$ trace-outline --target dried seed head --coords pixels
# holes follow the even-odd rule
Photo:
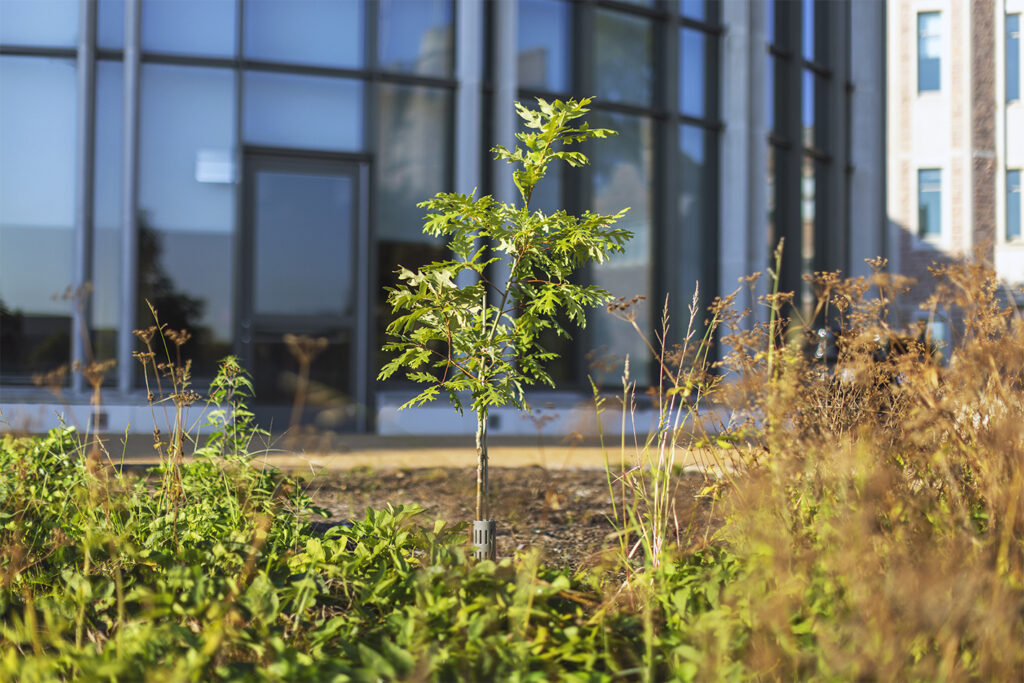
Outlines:
[[[102,383],[104,378],[109,370],[116,366],[116,360],[107,360],[88,364],[82,371],[82,375],[93,388],[99,387]]]
[[[188,342],[192,336],[186,329],[178,330],[166,329],[165,335],[173,344],[179,348]]]
[[[141,364],[145,365],[155,357],[155,353],[150,351],[151,352],[133,352],[132,354],[133,358],[136,358]]]
[[[133,330],[133,334],[139,338],[145,345],[149,346],[157,329],[154,325],[147,328]]]
[[[328,339],[324,337],[313,338],[305,335],[284,334],[283,340],[292,356],[302,363],[309,363],[319,355],[328,345]]]
[[[64,385],[68,372],[69,368],[67,364],[63,364],[47,372],[33,375],[32,380],[34,385],[40,387],[45,387],[53,389],[58,389]]]

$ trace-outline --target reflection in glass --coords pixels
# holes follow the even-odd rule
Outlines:
[[[562,0],[521,0],[518,11],[518,79],[520,87],[561,92],[568,90],[571,53],[569,47],[570,4]]]
[[[139,326],[151,324],[145,298],[153,300],[163,322],[172,328],[188,328],[194,336],[182,353],[193,360],[193,371],[199,376],[211,376],[219,359],[229,351],[232,334],[232,295],[234,280],[235,175],[233,146],[235,138],[234,71],[222,69],[144,63],[142,70],[140,115],[139,224]]]
[[[653,124],[649,119],[628,115],[593,112],[590,116],[591,126],[617,130],[619,134],[602,141],[593,147],[591,155],[591,181],[592,211],[603,214],[613,214],[625,207],[632,207],[618,225],[634,233],[623,254],[616,255],[608,262],[595,267],[592,276],[593,282],[617,297],[631,298],[637,296],[648,297],[634,309],[638,325],[646,331],[651,329],[651,309],[659,307],[660,302],[651,302],[653,280],[651,263],[653,160],[652,138]],[[602,357],[610,353],[619,359],[618,368],[596,371],[594,380],[603,385],[614,384],[621,379],[622,360],[627,354],[630,358],[631,375],[643,383],[649,380],[650,358],[643,343],[629,325],[604,312],[596,312],[592,321],[591,347]]]
[[[942,45],[941,12],[920,12],[918,16],[918,92],[940,91],[941,78],[940,76]]]
[[[597,97],[602,100],[647,106],[652,104],[654,84],[653,56],[654,28],[651,20],[601,8],[594,12],[594,43],[601,48],[595,50],[592,66],[592,75]]]
[[[709,289],[704,267],[707,256],[707,238],[712,228],[707,222],[707,190],[706,143],[707,133],[701,128],[682,124],[679,129],[679,151],[680,187],[678,193],[678,218],[681,238],[677,241],[681,246],[679,268],[681,273],[678,279],[680,290],[672,293],[673,318],[680,322],[686,320],[686,310],[692,298],[695,285],[699,281],[704,289]]]
[[[942,232],[941,209],[941,169],[920,169],[918,173],[919,218],[918,229],[919,236],[939,236]]]
[[[815,0],[802,0],[802,54],[804,59],[808,61],[815,61]]]
[[[422,234],[423,210],[416,207],[417,203],[440,191],[448,189],[450,173],[451,97],[448,91],[436,88],[382,84],[378,89],[377,154],[376,177],[377,237],[383,241],[421,242],[434,240]]]
[[[246,0],[244,10],[244,54],[248,59],[340,68],[357,68],[363,65],[364,43],[364,2],[343,2],[268,0]]]
[[[418,75],[449,76],[453,69],[453,10],[451,0],[379,0],[378,66],[383,70],[413,73]]]
[[[424,210],[416,207],[416,203],[450,187],[451,95],[440,89],[382,84],[378,89],[378,107],[376,184],[377,287],[374,313],[377,327],[377,338],[381,340],[389,317],[383,287],[393,285],[396,277],[394,271],[400,265],[414,270],[430,261],[445,258],[447,253],[442,242],[422,233]]]
[[[706,16],[707,4],[706,0],[681,0],[680,9],[682,15],[693,19],[702,20],[707,20]]]
[[[350,176],[261,170],[257,172],[254,189],[253,258],[253,310],[256,315],[280,316],[293,315],[324,316],[346,316],[352,313],[354,304],[355,204],[354,182]]]
[[[347,330],[325,331],[328,345],[312,359],[308,371],[308,383],[303,402],[304,410],[296,421],[301,424],[315,423],[317,427],[324,429],[340,429],[351,426],[357,412],[351,396],[351,335]],[[300,363],[281,335],[256,340],[254,344],[254,357],[253,382],[257,415],[261,424],[276,431],[282,431],[289,426],[300,381]],[[277,411],[265,406],[278,407]]]
[[[96,38],[98,47],[104,49],[123,49],[125,18],[125,6],[126,0],[99,0],[97,7],[97,17]]]
[[[702,32],[690,29],[684,28],[680,30],[679,70],[680,78],[680,89],[679,104],[681,113],[696,117],[704,117],[705,111],[706,37]]]
[[[434,88],[380,84],[378,91],[378,110],[375,179],[376,208],[375,225],[378,282],[375,290],[374,313],[378,340],[382,340],[390,311],[383,288],[396,282],[395,268],[400,265],[414,270],[427,263],[448,257],[442,241],[422,233],[424,210],[416,207],[417,203],[440,191],[450,190],[451,167],[450,162],[452,106],[450,92]],[[387,356],[378,354],[378,363]]]
[[[80,3],[76,0],[0,0],[0,44],[7,45],[46,47],[74,47],[77,43],[79,23],[79,13]]]
[[[801,258],[801,267],[804,274],[812,273],[814,269],[815,241],[816,203],[817,178],[814,159],[804,155],[802,163],[801,192],[801,237],[802,241]],[[810,282],[802,279],[802,310],[808,318],[814,307],[814,293]]]
[[[123,70],[121,63],[103,60],[97,62],[96,83],[96,98],[94,184],[94,245],[92,275],[91,322],[93,353],[96,359],[116,358],[116,346],[120,315],[121,242],[122,210]]]
[[[808,147],[813,147],[815,143],[816,86],[814,73],[805,68],[802,73],[802,92],[801,97],[802,115],[801,119],[803,146]]]
[[[142,50],[162,53],[230,57],[235,55],[236,41],[237,0],[220,0],[214,3],[207,0],[147,0],[142,3],[141,26]]]
[[[1,56],[0,61],[0,244],[0,373],[5,383],[30,381],[33,373],[46,372],[68,362],[70,357],[71,303],[61,296],[71,283],[74,223],[76,72],[74,60],[33,57]]]
[[[244,89],[243,134],[246,142],[265,145],[339,151],[355,151],[363,149],[363,85],[361,81],[319,76],[250,71],[245,73],[243,83]]]

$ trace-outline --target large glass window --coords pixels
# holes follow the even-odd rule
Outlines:
[[[144,50],[162,53],[226,57],[234,56],[237,42],[237,0],[220,0],[213,2],[206,0],[144,0],[142,5],[141,28],[141,41]]]
[[[703,117],[705,113],[705,99],[706,47],[707,41],[705,33],[683,27],[680,31],[679,71],[680,75],[679,105],[681,113],[696,117]]]
[[[571,7],[565,0],[522,0],[518,9],[518,79],[520,87],[525,88],[562,92],[568,90],[571,64],[569,42]]]
[[[683,15],[696,20],[706,20],[707,10],[707,0],[681,0],[680,5],[680,10]]]
[[[151,323],[145,302],[148,298],[158,310],[162,322],[175,329],[188,328],[194,336],[185,352],[198,376],[209,376],[215,370],[216,362],[231,349],[235,207],[235,141],[234,71],[201,67],[147,64],[142,69],[139,189],[139,309],[136,323],[143,327]]]
[[[343,68],[358,68],[364,64],[364,2],[341,2],[273,0],[246,0],[244,16],[245,56],[249,59],[309,65]]]
[[[803,69],[801,76],[801,124],[803,144],[806,148],[814,146],[815,138],[815,119],[816,87],[814,73],[808,69]]]
[[[73,47],[77,44],[80,4],[77,0],[0,0],[0,44],[42,47]]]
[[[379,5],[378,64],[382,70],[406,72],[426,76],[449,76],[453,71],[453,10],[451,0],[381,0]]]
[[[941,208],[942,195],[941,190],[941,169],[920,169],[918,173],[919,220],[918,227],[918,235],[925,237],[938,236],[942,234]]]
[[[708,253],[708,240],[715,227],[708,224],[707,218],[712,198],[708,196],[710,170],[707,163],[707,132],[701,128],[683,124],[679,128],[679,154],[680,184],[678,195],[678,216],[681,238],[676,242],[681,246],[678,255],[681,275],[678,279],[679,290],[672,292],[672,313],[677,325],[684,324],[687,318],[686,309],[692,299],[696,283],[700,281],[702,288],[709,289],[704,267]]]
[[[1020,99],[1020,83],[1021,63],[1020,40],[1020,14],[1007,14],[1006,19],[1006,68],[1006,98],[1008,102]]]
[[[817,209],[819,201],[818,192],[822,189],[821,166],[810,156],[806,155],[802,158],[801,171],[800,215],[801,233],[801,256],[800,260],[801,272],[807,274],[812,273],[815,269],[816,243],[816,224],[819,217]],[[809,281],[801,280],[801,299],[799,303],[805,316],[810,317],[813,313],[815,301],[815,294]],[[826,245],[820,245],[822,249]]]
[[[363,82],[355,80],[271,72],[246,72],[244,78],[243,134],[246,142],[264,145],[339,151],[359,150],[363,148]]]
[[[829,91],[832,84],[830,80],[823,77],[810,69],[805,68],[802,73],[801,120],[803,145],[807,148],[814,148],[822,152],[831,152],[840,141],[829,138],[826,123],[832,120],[829,104]]]
[[[255,273],[252,295],[253,312],[258,316],[289,316],[302,315],[326,317],[352,315],[355,285],[356,202],[358,198],[353,177],[327,172],[322,173],[262,170],[254,177],[253,266]]]
[[[626,245],[625,252],[594,268],[593,282],[617,296],[628,298],[642,296],[648,299],[634,308],[636,320],[641,329],[647,331],[652,329],[651,309],[659,307],[660,303],[651,301],[653,290],[652,238],[653,126],[652,121],[644,117],[594,112],[589,117],[592,126],[617,130],[619,134],[594,144],[591,156],[591,206],[594,211],[603,214],[613,214],[625,207],[632,207],[617,225],[634,233],[633,239]],[[643,382],[648,381],[650,365],[649,352],[632,327],[606,313],[599,313],[592,321],[592,345],[599,356],[611,351],[620,361],[617,369],[606,372],[599,370],[595,373],[595,380],[602,384],[615,384],[621,377],[621,356],[629,355],[632,376]]]
[[[594,58],[592,64],[592,75],[596,97],[600,100],[645,106],[652,105],[654,86],[653,52],[654,48],[654,26],[650,19],[601,8],[594,12]]]
[[[394,269],[400,264],[413,270],[431,261],[445,258],[447,253],[441,241],[422,233],[424,210],[415,205],[436,193],[449,189],[451,173],[452,105],[450,92],[442,89],[388,84],[378,86],[377,132],[375,177],[375,223],[377,282],[374,305],[378,339],[382,339],[389,312],[383,288],[395,283]]]
[[[575,213],[586,208],[608,214],[631,206],[621,225],[636,234],[624,253],[593,269],[590,278],[619,298],[648,297],[632,311],[641,330],[652,335],[666,290],[672,294],[673,315],[686,308],[698,279],[703,286],[715,278],[715,266],[707,260],[717,245],[714,177],[716,109],[709,94],[713,84],[718,38],[709,24],[715,5],[704,0],[664,3],[631,3],[657,9],[670,7],[674,15],[631,8],[622,3],[599,3],[552,0],[520,0],[518,42],[520,99],[529,99],[535,89],[565,95],[582,85],[595,96],[589,125],[616,129],[620,134],[587,147],[592,163],[585,171],[555,165],[531,200],[531,208],[549,211],[563,207]],[[604,385],[620,382],[623,357],[631,357],[631,375],[643,383],[650,382],[653,368],[644,344],[630,325],[604,312],[596,312],[589,328],[573,342],[546,337],[544,346],[578,362],[556,364],[549,368],[559,385],[585,387],[587,373]],[[675,66],[668,70],[678,81],[678,100],[665,102],[658,89],[662,59],[671,59]],[[679,257],[670,263],[661,259],[656,244],[680,244]],[[677,211],[655,212],[653,206],[678,206]],[[663,122],[665,106],[679,116]],[[667,141],[676,151],[663,149]],[[667,172],[655,174],[656,165]],[[573,63],[581,55],[586,63]]]
[[[71,283],[72,266],[75,174],[76,68],[72,60],[31,57],[0,56],[0,243],[0,374],[5,382],[30,381],[32,374],[47,371],[70,361],[71,302],[62,296]]]
[[[451,95],[449,91],[435,88],[385,84],[378,87],[377,165],[376,176],[377,238],[387,241],[419,242],[433,239],[421,234],[424,211],[415,204],[448,187],[450,174],[451,109]]]
[[[1021,239],[1022,234],[1021,230],[1022,210],[1021,170],[1007,170],[1006,189],[1007,193],[1006,200],[1006,213],[1007,217],[1006,226],[1006,239],[1011,240]]]
[[[125,0],[99,0],[97,4],[97,19],[96,38],[98,47],[105,49],[123,49],[123,43],[125,23]]]
[[[939,91],[941,83],[940,75],[942,46],[941,12],[923,12],[918,14],[918,92]]]
[[[801,0],[802,27],[801,46],[802,55],[805,60],[812,62],[816,61],[816,39],[817,33],[815,23],[815,0]]]
[[[122,209],[123,130],[123,65],[119,62],[102,60],[97,62],[94,176],[94,244],[92,274],[92,331],[93,353],[96,359],[116,358],[116,340],[120,317]]]

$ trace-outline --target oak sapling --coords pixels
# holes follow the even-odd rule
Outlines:
[[[586,155],[568,148],[594,138],[604,138],[616,132],[576,121],[588,112],[589,99],[550,102],[538,98],[536,110],[515,103],[526,130],[515,136],[523,146],[492,148],[495,158],[517,166],[512,176],[522,202],[504,203],[491,197],[442,192],[417,206],[428,210],[423,232],[446,240],[453,259],[430,263],[416,271],[398,267],[399,285],[387,289],[389,303],[396,317],[388,326],[384,350],[396,355],[378,374],[381,381],[402,370],[407,378],[427,386],[402,408],[428,403],[444,392],[460,415],[466,402],[475,415],[478,462],[476,513],[478,523],[486,522],[492,531],[477,548],[477,557],[494,558],[493,523],[489,519],[487,428],[490,408],[509,405],[528,411],[524,387],[537,384],[555,385],[545,366],[558,356],[541,346],[541,337],[547,330],[567,338],[561,319],[583,328],[586,309],[606,303],[612,297],[602,288],[573,282],[572,274],[590,263],[600,263],[621,250],[633,234],[614,225],[629,208],[610,216],[586,212],[577,217],[560,210],[550,214],[529,208],[533,191],[555,159],[577,168],[588,163]]]

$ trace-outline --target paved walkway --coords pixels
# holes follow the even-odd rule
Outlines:
[[[288,470],[334,471],[361,468],[386,469],[449,468],[473,467],[477,464],[473,436],[388,437],[371,435],[322,435],[291,440],[283,436],[272,438],[269,445],[254,448],[259,460],[278,468]],[[557,437],[547,437],[540,441],[535,437],[495,437],[490,440],[489,453],[491,467],[521,467],[538,466],[555,469],[572,468],[605,468],[606,456],[598,441],[589,439],[581,443],[571,443]],[[127,466],[157,465],[158,459],[152,445],[152,437],[147,435],[130,435],[125,444],[124,435],[108,435],[105,442],[114,462],[122,459]],[[679,450],[674,464],[685,467],[700,466],[705,458],[700,454]],[[617,467],[621,459],[619,442],[608,443],[607,458]],[[627,450],[627,466],[636,463],[636,447]]]

